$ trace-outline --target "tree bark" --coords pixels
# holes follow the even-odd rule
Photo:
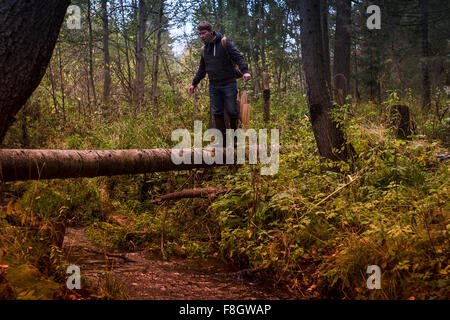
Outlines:
[[[130,102],[134,100],[135,91],[134,93],[135,88],[132,84],[131,75],[131,68],[129,52],[129,46],[130,48],[128,34],[126,30],[127,28],[123,27],[123,33],[125,48],[125,55],[127,70],[128,86],[130,97]],[[121,17],[122,22],[122,26],[125,26],[126,22],[124,10],[122,9],[122,13]],[[124,1],[120,0],[120,4],[122,8],[124,7]],[[120,54],[117,55],[120,57]]]
[[[139,0],[138,13],[138,28],[136,44],[136,70],[135,91],[136,95],[135,102],[138,112],[141,108],[143,103],[144,97],[145,64],[144,52],[145,40],[145,35],[147,15],[146,5],[144,0]]]
[[[96,108],[97,104],[97,98],[94,79],[94,75],[93,54],[93,34],[92,29],[91,8],[91,0],[88,0],[88,6],[87,15],[89,34],[89,82],[92,92],[94,101],[94,105]]]
[[[174,83],[168,64],[163,52],[161,56],[163,64],[163,65],[167,79],[172,89],[173,94],[174,94],[176,93],[176,89]]]
[[[337,0],[336,24],[335,43],[333,73],[335,100],[339,105],[344,105],[346,97],[349,92],[350,74],[351,43],[351,0]]]
[[[64,82],[62,66],[62,57],[60,47],[60,43],[57,47],[58,58],[59,62],[60,81],[61,99],[62,104],[61,106],[62,110],[63,118],[64,123],[66,123],[65,101]]]
[[[137,149],[115,150],[57,150],[35,149],[0,149],[0,182],[23,180],[54,179],[106,176],[185,170],[200,168],[222,166],[228,164],[207,164],[203,162],[199,164],[194,164],[195,155],[212,155],[212,151],[218,148],[191,148],[179,149],[180,156],[188,154],[192,164],[174,164],[171,157],[172,149]],[[271,146],[247,146],[245,148],[246,159],[248,159],[250,151],[268,155],[271,151]],[[279,146],[279,153],[287,153],[303,147],[299,145]],[[227,150],[223,149],[224,156]],[[237,150],[234,150],[236,156]]]
[[[109,108],[110,94],[111,81],[110,66],[109,39],[109,26],[107,6],[107,0],[101,0],[102,12],[102,16],[103,38],[103,50],[104,60],[103,75],[104,79],[103,88],[103,114],[106,114]]]
[[[158,19],[158,28],[156,44],[155,59],[154,66],[153,66],[152,89],[152,99],[155,112],[157,113],[158,109],[157,108],[158,101],[157,97],[158,94],[157,89],[158,81],[159,61],[161,53],[161,40],[162,28],[162,24],[164,5],[164,0],[159,0],[161,1],[159,10]]]
[[[50,0],[46,1],[34,0],[27,1],[1,0],[0,5],[0,124],[0,145],[3,141],[7,130],[14,121],[14,117],[28,99],[39,84],[49,63],[67,8],[70,2],[69,0]]]
[[[247,30],[248,39],[250,48],[251,55],[250,56],[253,61],[255,75],[252,77],[256,80],[254,80],[255,90],[258,95],[261,90],[260,87],[261,71],[258,62],[258,56],[256,51],[256,47],[254,42],[253,31],[252,33],[250,22],[252,19],[249,14],[248,7],[248,0],[244,0],[245,20],[245,26]]]
[[[269,75],[267,72],[263,72],[263,89],[264,109],[264,120],[266,123],[269,122],[270,118],[270,94],[269,79]]]
[[[320,2],[312,0],[299,0],[300,8],[301,46],[304,72],[307,88],[307,94],[310,117],[315,138],[320,155],[333,160],[346,159],[349,155],[346,148],[346,143],[342,131],[338,128],[336,123],[330,119],[330,113],[332,106],[326,70],[329,69],[329,64],[324,63],[326,54],[324,50],[322,32]]]
[[[171,157],[172,149],[141,149],[119,150],[44,150],[22,149],[0,149],[0,181],[14,181],[18,180],[68,178],[106,176],[170,171],[175,170],[184,170],[212,166],[218,166],[223,164],[194,164],[194,153],[200,153],[203,149],[182,149],[190,154],[192,164],[183,164],[177,165],[172,162]]]
[[[330,58],[329,41],[329,37],[328,28],[329,30],[328,21],[328,0],[319,0],[320,4],[320,8],[321,34],[322,43],[323,49],[323,59],[325,78],[327,82],[329,89],[331,90],[331,81]]]
[[[425,112],[429,111],[431,104],[431,87],[429,69],[428,63],[429,51],[428,23],[428,0],[420,0],[419,2],[421,13],[422,42],[422,60],[421,64],[422,78],[422,111]]]

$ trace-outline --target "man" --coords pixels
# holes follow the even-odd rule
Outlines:
[[[236,130],[238,125],[239,115],[239,109],[237,103],[237,92],[236,73],[234,64],[238,65],[243,77],[244,81],[248,81],[251,77],[248,71],[248,67],[242,55],[230,40],[226,38],[226,49],[222,44],[222,39],[223,35],[218,32],[214,31],[212,26],[209,22],[203,21],[197,27],[198,33],[204,44],[200,65],[191,85],[189,89],[190,94],[194,93],[196,87],[208,72],[209,84],[210,106],[213,114],[217,129],[221,131],[224,139],[224,146],[226,146],[225,137],[226,128],[224,118],[224,109],[230,117],[230,128]]]

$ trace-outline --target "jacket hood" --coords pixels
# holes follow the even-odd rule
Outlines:
[[[215,55],[215,48],[219,43],[220,45],[221,40],[223,37],[224,36],[220,33],[215,31],[213,33],[214,37],[212,41],[204,45],[206,50],[214,55]]]
[[[212,46],[214,45],[221,41],[221,40],[223,36],[221,33],[214,31],[213,33],[214,37],[213,40],[205,45],[206,46],[210,48],[214,47]]]
[[[216,43],[220,41],[222,39],[223,35],[221,33],[214,31],[213,34],[215,37],[212,42]]]

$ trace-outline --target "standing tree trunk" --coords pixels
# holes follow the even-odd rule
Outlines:
[[[214,7],[215,9],[215,18],[216,22],[215,25],[215,29],[219,31],[220,33],[224,34],[225,32],[225,30],[223,22],[223,17],[224,5],[223,0],[217,0],[217,10],[215,5]]]
[[[355,78],[354,76],[355,94],[356,100],[358,104],[360,103],[361,99],[359,90],[358,79],[358,59],[356,46],[355,44],[354,53],[354,72]]]
[[[310,117],[315,138],[320,155],[333,160],[346,159],[349,155],[346,148],[346,143],[342,132],[330,118],[330,112],[332,108],[330,93],[327,80],[327,70],[330,67],[324,63],[326,54],[324,51],[323,31],[321,21],[321,4],[314,0],[299,0],[300,7],[301,49],[302,50],[303,66],[307,88],[307,93]]]
[[[92,29],[91,8],[91,0],[88,0],[88,10],[87,15],[89,34],[89,82],[92,92],[94,101],[94,105],[96,108],[97,104],[97,99],[95,85],[94,79],[93,52],[93,34]]]
[[[66,122],[65,101],[64,82],[62,66],[62,59],[60,47],[60,43],[57,47],[58,56],[59,60],[59,64],[60,80],[61,98],[62,104],[61,108],[62,106],[63,120],[65,124]]]
[[[244,0],[245,20],[245,26],[247,30],[248,39],[250,48],[251,55],[250,56],[253,61],[254,68],[254,72],[257,74],[253,77],[254,79],[255,89],[256,93],[257,93],[261,92],[260,87],[261,71],[258,62],[258,57],[255,46],[253,34],[251,30],[250,21],[253,19],[249,16],[248,9],[248,0]]]
[[[270,94],[269,79],[269,75],[267,72],[263,72],[263,89],[264,109],[264,120],[266,123],[269,122],[270,118]]]
[[[158,94],[157,90],[158,78],[159,64],[159,60],[161,53],[161,42],[162,24],[164,5],[164,0],[159,0],[161,1],[159,10],[158,19],[158,28],[156,45],[155,60],[153,68],[152,87],[152,98],[154,110],[157,114],[158,109],[157,108],[157,94]]]
[[[145,40],[145,35],[147,15],[146,9],[146,5],[144,0],[139,0],[138,13],[138,27],[136,45],[136,69],[135,92],[136,93],[135,102],[137,111],[140,111],[143,103],[144,97],[145,64],[144,52]]]
[[[165,73],[168,81],[172,89],[173,94],[177,93],[176,92],[176,89],[174,83],[169,67],[163,52],[161,56]]]
[[[128,89],[130,95],[130,99],[132,96],[134,100],[135,93],[134,90],[135,89],[132,83],[131,76],[131,67],[129,53],[129,46],[130,48],[128,34],[126,30],[128,28],[124,27],[123,28],[123,33],[125,48],[125,56],[127,69]],[[123,11],[124,5],[124,1],[120,0],[120,4],[122,8],[122,13],[121,18],[122,22],[122,26],[125,26],[126,23],[124,9]],[[131,98],[129,102],[133,101]],[[120,54],[117,55],[120,57]]]
[[[53,104],[57,120],[59,117],[59,115],[58,102],[56,98],[56,91],[54,78],[52,69],[50,64],[48,68],[47,76],[49,79],[51,88],[51,92],[52,96]]]
[[[337,0],[336,24],[335,43],[333,71],[335,101],[340,105],[344,105],[346,97],[349,91],[350,75],[351,42],[351,0]]]
[[[102,15],[103,37],[103,43],[104,63],[103,74],[104,78],[103,89],[103,114],[105,115],[109,109],[110,91],[111,84],[110,65],[109,42],[109,30],[108,23],[107,0],[101,0],[102,11]]]
[[[70,2],[69,0],[50,0],[46,1],[34,0],[25,1],[3,0],[0,3],[0,133],[0,144],[2,143],[8,129],[14,121],[14,117],[28,99],[39,84],[49,63],[67,8]]]
[[[421,64],[422,74],[422,112],[428,112],[430,108],[431,102],[431,88],[428,62],[429,52],[428,26],[428,0],[419,0],[421,15],[422,41],[422,60]]]
[[[261,68],[263,73],[267,71],[266,63],[265,50],[265,40],[266,40],[264,24],[265,24],[265,12],[264,7],[265,1],[261,0],[261,2],[259,5],[260,14],[259,19],[259,28],[258,32],[260,49],[261,55],[261,63],[262,67]]]
[[[328,87],[331,91],[331,79],[330,60],[329,39],[328,28],[329,30],[328,21],[328,0],[319,0],[320,4],[320,10],[321,32],[321,38],[323,46],[323,59],[325,76],[326,82],[327,80]]]

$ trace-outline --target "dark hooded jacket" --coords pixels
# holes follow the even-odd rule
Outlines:
[[[223,35],[218,32],[212,33],[215,37],[211,42],[204,45],[204,54],[200,61],[200,65],[192,83],[195,87],[204,78],[207,72],[211,85],[224,85],[236,81],[234,67],[230,59],[239,66],[242,74],[248,73],[248,67],[242,55],[234,45],[227,37],[226,43],[227,47],[226,49],[222,46],[221,41]],[[229,52],[229,58],[228,56],[226,50]]]

